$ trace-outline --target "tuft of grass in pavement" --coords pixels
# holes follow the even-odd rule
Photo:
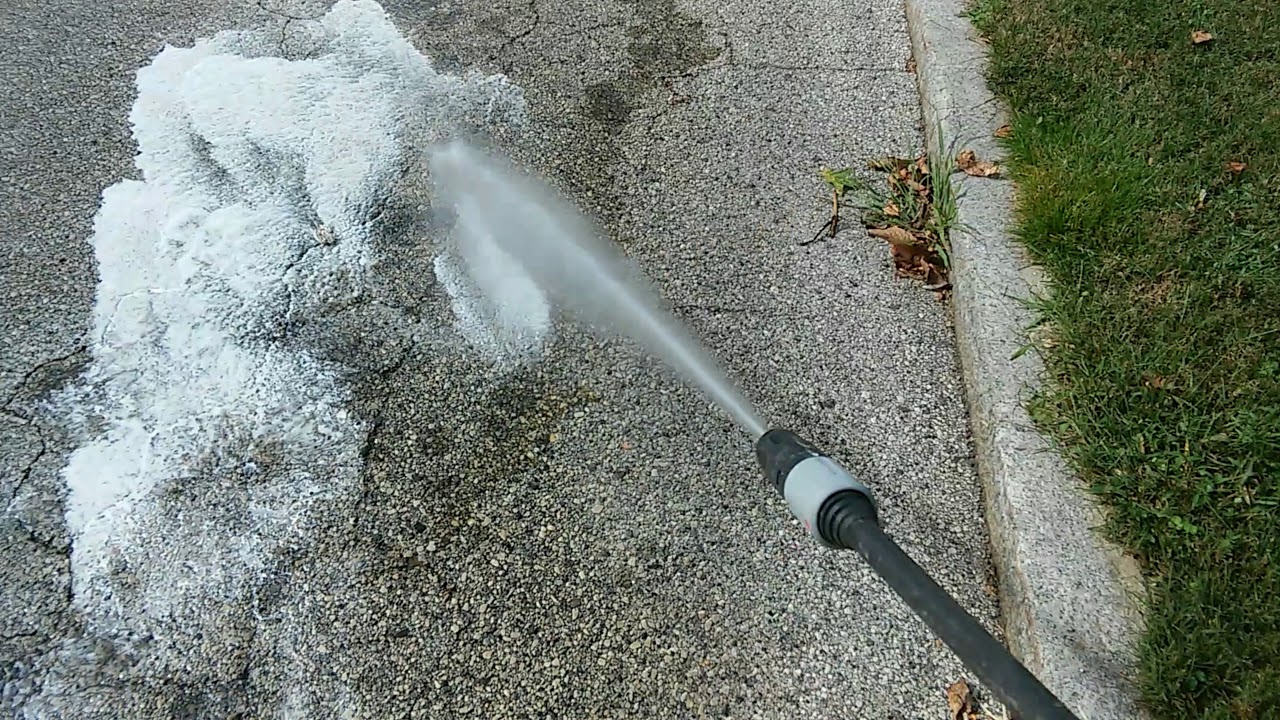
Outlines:
[[[949,245],[948,233],[956,224],[957,217],[955,191],[949,177],[956,169],[954,158],[928,154],[909,161],[896,158],[882,158],[869,163],[870,169],[883,173],[886,183],[885,189],[864,184],[860,188],[860,202],[865,225],[874,228],[900,227],[926,238],[934,246],[946,261]]]
[[[927,289],[941,291],[947,289],[950,266],[949,233],[957,221],[955,192],[949,176],[957,168],[953,159],[926,155],[911,159],[888,157],[871,160],[867,168],[883,176],[884,186],[856,178],[850,170],[844,171],[848,189],[854,196],[853,202],[870,234],[888,242],[892,259],[899,274],[922,279]]]
[[[1140,649],[1145,700],[1158,718],[1233,720],[1280,718],[1280,3],[1245,0],[980,0],[971,16],[991,44],[990,84],[1011,105],[1010,166],[1018,185],[1018,234],[1052,279],[1053,291],[1040,308],[1057,336],[1045,356],[1051,380],[1033,409],[1038,420],[1059,438],[1071,462],[1110,508],[1108,530],[1141,559],[1152,592],[1147,631]]]

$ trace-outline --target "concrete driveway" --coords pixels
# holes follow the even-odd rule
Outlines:
[[[0,585],[0,664],[5,712],[28,718],[481,717],[929,718],[945,716],[944,687],[966,672],[858,558],[817,548],[758,477],[749,440],[716,409],[635,350],[556,322],[531,341],[483,328],[464,289],[448,283],[450,217],[433,205],[420,153],[436,138],[478,132],[564,189],[641,266],[767,417],[826,446],[877,490],[889,532],[979,618],[995,623],[985,538],[946,306],[911,282],[895,278],[885,247],[851,227],[831,241],[800,247],[826,218],[817,169],[914,151],[922,142],[902,10],[898,1],[616,0],[588,3],[467,0],[372,3],[127,0],[115,3],[9,1],[0,10],[0,74],[10,86],[0,103]]]

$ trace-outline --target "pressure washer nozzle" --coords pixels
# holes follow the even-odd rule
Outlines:
[[[756,443],[757,458],[766,477],[786,500],[791,511],[814,537],[828,547],[849,548],[842,526],[849,522],[877,522],[873,497],[868,487],[854,479],[846,470],[807,441],[786,430],[772,429],[763,434]]]
[[[855,550],[995,694],[1017,717],[1029,720],[1079,720],[1075,715],[1022,665],[880,528],[876,508],[869,489],[810,443],[785,430],[775,429],[765,432],[756,443],[757,456],[764,474],[786,499],[791,511],[818,540],[829,547]]]

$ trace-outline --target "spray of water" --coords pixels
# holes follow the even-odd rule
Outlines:
[[[439,191],[455,206],[459,224],[469,228],[463,237],[484,238],[512,258],[556,306],[587,325],[625,336],[647,348],[694,383],[756,439],[766,431],[764,422],[687,329],[663,307],[657,294],[635,266],[605,242],[598,231],[572,205],[546,185],[523,174],[505,162],[472,148],[458,140],[434,150],[429,163]]]

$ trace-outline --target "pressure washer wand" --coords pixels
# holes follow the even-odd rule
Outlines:
[[[821,543],[834,548],[856,550],[902,599],[1019,720],[1080,720],[926,573],[881,529],[871,492],[834,461],[789,431],[774,429],[763,434],[756,443],[757,457],[766,477],[785,498],[792,512]]]

